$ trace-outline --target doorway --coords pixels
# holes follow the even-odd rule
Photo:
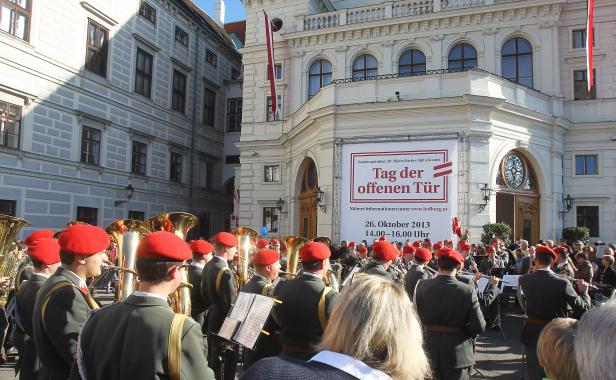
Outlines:
[[[318,176],[315,163],[309,158],[307,158],[302,165],[300,171],[301,175],[300,179],[299,210],[299,219],[298,223],[299,227],[299,235],[307,239],[311,239],[317,236],[317,206],[314,198],[314,194],[318,187]]]

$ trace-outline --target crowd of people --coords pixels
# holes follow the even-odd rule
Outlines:
[[[616,301],[611,300],[616,286],[613,245],[541,242],[533,246],[521,239],[509,245],[497,238],[485,247],[464,241],[387,242],[383,237],[368,244],[343,241],[334,247],[318,241],[305,242],[295,253],[275,239],[257,241],[251,260],[252,275],[244,283],[238,269],[238,239],[233,233],[219,232],[210,241],[194,240],[188,243],[171,232],[157,231],[142,237],[137,248],[135,269],[130,269],[138,278],[138,287],[128,298],[101,308],[87,284],[99,275],[104,262],[115,264],[118,252],[108,234],[99,227],[76,223],[58,234],[48,230],[36,231],[14,249],[24,249],[32,269],[20,268],[15,279],[14,312],[9,312],[5,325],[12,325],[11,343],[19,350],[18,370],[20,379],[234,379],[239,372],[241,379],[470,379],[477,336],[493,325],[493,313],[503,290],[502,275],[519,275],[519,298],[525,317],[522,336],[529,379],[610,379],[616,350],[610,339],[616,332]],[[255,346],[240,348],[218,335],[240,292],[257,294],[274,298],[274,305]],[[190,315],[175,312],[170,306],[184,286],[190,286]],[[297,271],[294,263],[299,261],[302,270]],[[478,286],[482,279],[487,283],[480,290]]]

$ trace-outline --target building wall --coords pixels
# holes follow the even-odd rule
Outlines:
[[[217,36],[196,13],[180,1],[146,1],[157,10],[155,25],[138,15],[140,1],[118,2],[94,1],[78,3],[62,0],[51,2],[34,2],[30,40],[25,42],[6,33],[0,33],[0,100],[23,107],[19,149],[0,146],[0,199],[16,201],[17,215],[31,222],[30,228],[63,228],[67,221],[75,219],[77,206],[98,208],[98,224],[104,226],[116,219],[126,218],[129,210],[144,212],[146,218],[163,212],[188,211],[197,214],[210,213],[210,231],[221,230],[232,211],[232,200],[222,194],[222,176],[226,94],[223,83],[231,77],[231,68],[240,69],[240,57],[227,41]],[[87,19],[92,19],[109,30],[107,75],[102,77],[85,69]],[[154,56],[151,95],[150,99],[134,92],[137,47]],[[100,164],[92,165],[81,162],[82,128],[84,124],[101,131]],[[170,110],[173,69],[187,74],[185,113]],[[147,143],[146,175],[131,174],[132,140]],[[215,121],[213,126],[203,124],[204,86],[216,91]],[[170,152],[180,153],[183,157],[180,183],[170,181]],[[188,33],[188,48],[174,40],[176,25]],[[125,200],[124,189],[130,182],[136,193],[128,203],[114,206],[115,200]],[[206,162],[214,166],[211,189],[205,189]],[[207,63],[204,59],[206,48],[217,54],[217,67]]]

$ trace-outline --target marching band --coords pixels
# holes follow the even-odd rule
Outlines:
[[[28,258],[11,264],[16,289],[15,340],[20,359],[18,365],[20,379],[153,379],[235,379],[238,368],[242,374],[260,359],[279,356],[306,362],[315,356],[341,291],[363,276],[377,276],[400,286],[412,301],[425,333],[426,349],[435,379],[467,379],[474,362],[474,342],[477,335],[492,326],[503,289],[511,284],[502,278],[505,272],[519,276],[518,297],[525,313],[523,343],[527,350],[527,363],[532,380],[542,376],[536,353],[536,342],[543,327],[554,318],[571,315],[577,317],[591,306],[586,279],[569,280],[572,266],[565,248],[538,245],[533,257],[521,249],[509,258],[498,239],[487,247],[488,256],[473,255],[474,248],[467,240],[460,240],[455,250],[451,240],[432,244],[429,240],[395,244],[382,237],[369,246],[350,242],[334,248],[329,238],[320,237],[311,241],[294,235],[266,241],[250,228],[238,228],[231,232],[219,232],[209,240],[183,241],[194,224],[194,215],[170,212],[144,222],[121,220],[105,229],[81,223],[72,223],[59,233],[49,230],[34,231],[26,240]],[[240,347],[222,336],[221,328],[232,311],[240,292],[269,297],[275,302],[254,347]],[[105,269],[116,271],[115,302],[102,308],[92,295],[92,279],[100,278],[105,254],[113,240],[117,248],[117,258]],[[0,227],[5,237],[0,246],[1,258],[6,261],[9,244],[24,223],[16,218],[2,217]],[[607,256],[601,279],[612,276],[613,257]],[[610,296],[608,286],[598,282],[594,287],[598,293]]]

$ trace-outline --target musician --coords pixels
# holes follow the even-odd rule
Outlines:
[[[483,260],[480,264],[479,268],[479,272],[489,275],[491,274],[492,269],[499,268],[504,268],[505,264],[501,258],[496,255],[495,247],[491,245],[487,250],[487,258]]]
[[[577,318],[590,307],[590,299],[588,293],[588,284],[582,280],[575,281],[580,295],[576,293],[570,281],[558,276],[550,269],[556,258],[556,253],[551,249],[545,246],[536,247],[535,261],[536,271],[530,274],[522,276],[519,280],[520,288],[525,298],[525,308],[527,319],[522,331],[522,342],[526,348],[526,354],[527,366],[531,380],[540,379],[546,376],[538,361],[536,348],[539,335],[544,326],[555,318],[568,316],[568,306],[573,309],[574,317]]]
[[[192,287],[190,290],[191,296],[191,317],[201,326],[204,333],[206,332],[205,323],[205,314],[207,307],[207,305],[201,293],[201,282],[203,269],[206,264],[211,260],[213,256],[212,252],[214,247],[211,243],[203,240],[194,240],[190,242],[190,246],[192,253],[192,259],[188,271],[188,280]]]
[[[36,380],[41,366],[39,362],[33,340],[33,331],[32,318],[36,296],[46,279],[50,277],[57,269],[60,265],[60,247],[57,240],[53,239],[53,232],[51,231],[51,237],[31,239],[28,247],[28,251],[34,270],[32,277],[21,285],[16,296],[16,329],[14,334],[23,337],[18,347],[19,357],[19,361],[17,365],[20,380]]]
[[[414,263],[408,271],[405,277],[405,289],[411,301],[413,301],[414,294],[417,283],[421,280],[427,279],[432,277],[429,271],[425,267],[432,257],[431,253],[428,249],[424,248],[419,248],[415,250],[414,257]]]
[[[123,302],[113,304],[95,312],[82,329],[80,340],[80,352],[77,359],[78,373],[73,374],[72,379],[164,379],[214,379],[213,372],[208,366],[201,326],[191,318],[180,314],[175,314],[167,302],[167,297],[175,292],[182,282],[183,274],[187,266],[185,261],[191,257],[191,249],[183,240],[172,233],[164,231],[158,231],[146,235],[138,245],[136,268],[140,281],[140,287]]]
[[[302,264],[303,273],[295,278],[281,283],[274,289],[274,297],[282,302],[276,303],[272,311],[272,316],[277,329],[280,330],[283,346],[282,355],[306,361],[316,353],[316,347],[319,343],[334,305],[340,293],[325,286],[323,281],[325,260],[329,258],[331,254],[328,246],[318,242],[308,242],[302,246],[299,252]]]
[[[593,267],[591,263],[587,254],[585,253],[578,253],[576,256],[576,263],[575,278],[584,280],[586,282],[591,282],[594,274]]]
[[[213,236],[214,248],[214,255],[211,261],[206,264],[202,273],[201,292],[207,306],[206,321],[206,331],[208,335],[208,360],[218,380],[231,376],[230,372],[235,370],[234,365],[226,366],[224,375],[220,373],[222,362],[220,356],[222,349],[222,342],[211,334],[218,333],[232,305],[237,297],[238,284],[232,271],[229,267],[228,262],[233,260],[237,252],[238,241],[235,235],[227,232],[220,232]],[[233,355],[227,359],[233,361]]]
[[[377,275],[393,281],[393,277],[387,270],[398,255],[398,250],[390,243],[384,240],[380,240],[373,244],[371,249],[372,251],[372,258],[360,272],[373,275]]]
[[[560,246],[555,248],[554,251],[556,254],[555,266],[552,269],[556,274],[562,276],[570,278],[574,278],[575,274],[572,266],[568,257],[569,256],[567,247]]]
[[[255,272],[254,276],[242,287],[241,292],[256,294],[273,297],[274,286],[272,282],[278,278],[280,267],[280,254],[274,250],[268,249],[264,249],[256,253],[253,257],[253,261]],[[282,349],[280,334],[269,333],[275,329],[271,316],[265,323],[264,329],[270,335],[261,334],[256,344],[255,350],[246,350],[243,365],[243,371],[247,370],[253,363],[263,358],[274,356],[278,355]]]
[[[400,262],[401,267],[407,270],[407,272],[411,269],[414,264],[414,255],[416,251],[416,248],[409,244],[406,244],[403,246],[401,264]]]
[[[469,241],[461,240],[458,245],[459,251],[462,255],[464,259],[464,270],[475,272],[477,271],[477,267],[476,263],[474,259],[470,253],[472,247]]]
[[[449,249],[444,249],[439,252],[438,263],[439,270],[438,275],[434,278],[421,281],[417,286],[415,294],[416,306],[420,319],[426,332],[426,351],[430,359],[434,379],[468,379],[474,362],[473,353],[473,339],[485,329],[485,322],[480,307],[475,287],[461,282],[456,279],[457,269],[463,265],[464,259],[459,252]]]
[[[593,279],[593,284],[599,288],[600,292],[596,292],[597,296],[596,299],[601,299],[601,296],[611,297],[612,293],[616,287],[616,271],[613,267],[614,263],[614,256],[603,256],[601,260],[601,266],[596,272]]]
[[[528,253],[528,246],[526,250],[519,248],[515,250],[515,273],[518,275],[523,275],[528,273],[532,264],[532,257]]]
[[[98,309],[98,305],[91,296],[86,285],[86,279],[100,275],[103,255],[110,242],[109,236],[102,228],[86,224],[75,224],[66,228],[59,236],[61,265],[52,276],[47,279],[40,289],[36,298],[33,315],[33,336],[37,354],[43,364],[38,379],[67,379],[76,357],[78,336],[91,310]]]
[[[265,239],[259,239],[256,244],[257,251],[258,250],[265,249],[269,248],[269,242]]]

